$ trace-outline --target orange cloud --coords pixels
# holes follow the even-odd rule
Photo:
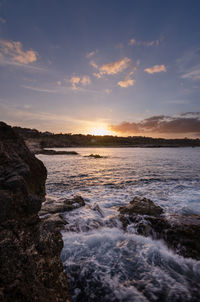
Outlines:
[[[162,72],[166,72],[166,68],[164,64],[160,65],[155,65],[151,67],[144,69],[144,71],[150,74],[152,74]]]
[[[35,51],[31,50],[24,51],[23,48],[22,43],[20,42],[10,41],[4,40],[0,40],[0,52],[3,57],[9,60],[19,63],[23,64],[27,64],[35,62],[37,59],[37,54]]]
[[[81,79],[80,78],[80,77],[73,76],[73,78],[72,76],[70,80],[69,80],[72,85],[73,90],[74,89],[77,89],[77,85],[78,85]]]
[[[125,81],[120,81],[118,82],[118,86],[123,87],[121,88],[126,88],[130,86],[133,86],[135,82],[135,80],[131,78],[131,75],[133,75],[135,71],[137,68],[138,67],[132,67],[131,71],[128,73],[124,80]],[[137,62],[137,66],[139,63],[140,62]]]
[[[87,76],[83,76],[81,80],[81,84],[85,86],[85,85],[89,85],[91,82],[90,78]]]
[[[92,60],[91,59],[90,64],[93,68],[98,69],[98,65]]]
[[[125,57],[121,60],[117,61],[111,63],[105,64],[100,67],[100,73],[105,74],[111,75],[116,74],[122,71],[128,67],[131,61],[129,58]]]
[[[98,77],[96,78],[101,78],[102,76],[106,74],[109,75],[114,75],[124,70],[129,67],[130,63],[131,63],[131,59],[124,57],[124,58],[118,61],[113,62],[105,64],[99,67],[98,66],[94,61],[91,61],[90,64],[95,68],[99,70],[99,72],[98,73],[94,73],[94,76]]]
[[[72,76],[69,81],[72,85],[72,87],[74,90],[78,89],[78,85],[81,84],[84,86],[88,85],[92,82],[91,81],[89,77],[85,75],[85,76],[82,77],[82,78],[78,76]]]
[[[126,88],[130,86],[133,86],[135,81],[134,79],[126,79],[128,80],[120,81],[119,80],[118,85],[123,88]]]
[[[102,76],[100,73],[93,73],[94,76],[99,79],[103,77]]]

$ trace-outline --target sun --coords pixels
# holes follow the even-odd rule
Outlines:
[[[113,135],[114,133],[108,129],[106,125],[99,125],[95,127],[90,129],[89,134],[99,136],[109,135]]]

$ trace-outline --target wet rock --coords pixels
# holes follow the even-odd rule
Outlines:
[[[70,211],[83,206],[85,205],[85,203],[84,199],[80,196],[75,196],[74,198],[70,199],[62,198],[58,199],[48,198],[47,199],[42,205],[42,207],[39,213],[42,217],[42,215],[57,213],[62,213],[68,211]]]
[[[29,150],[25,145],[23,141],[12,129],[4,123],[0,123],[0,230],[0,301],[9,302],[13,301],[17,302],[30,301],[52,302],[57,301],[70,301],[67,276],[63,273],[63,268],[60,259],[60,255],[63,244],[61,235],[59,231],[62,224],[62,219],[57,217],[46,218],[43,220],[39,219],[38,214],[42,203],[45,199],[45,183],[47,172],[44,166]]]
[[[179,254],[185,257],[190,257],[195,259],[200,260],[200,215],[171,215],[167,217],[163,215],[163,209],[156,205],[151,201],[145,198],[139,198],[137,197],[132,200],[129,205],[118,208],[120,213],[119,217],[124,229],[128,229],[127,228],[129,224],[133,224],[138,234],[145,236],[150,236],[154,239],[161,239],[165,241],[169,248],[171,248]]]
[[[39,150],[35,153],[37,154],[52,155],[77,155],[79,154],[75,151],[57,151],[53,150],[42,149],[40,150]]]
[[[150,199],[138,197],[134,197],[132,201],[127,206],[123,206],[119,208],[120,214],[125,214],[132,215],[137,214],[155,216],[159,216],[163,213],[163,209],[159,206],[154,204]]]
[[[91,154],[87,156],[84,157],[98,158],[105,158],[105,157],[98,154]]]
[[[168,246],[172,248],[179,254],[185,257],[190,257],[195,259],[200,260],[200,240],[199,242],[200,234],[200,215],[180,215],[172,215],[165,219],[164,218],[159,220],[153,219],[149,219],[153,229],[154,237],[157,237],[159,239],[164,239]]]

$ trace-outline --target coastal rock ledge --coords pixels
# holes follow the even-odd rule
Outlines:
[[[45,197],[45,183],[47,174],[45,166],[28,150],[21,138],[15,133],[11,127],[0,121],[0,301],[9,302],[28,301],[55,302],[70,301],[67,276],[63,272],[63,268],[60,259],[60,255],[63,244],[61,235],[58,228],[51,227],[50,222],[40,219],[38,214]]]
[[[121,207],[119,207],[119,218],[121,221],[124,229],[126,229],[130,223],[134,223],[135,228],[138,234],[148,237],[149,236],[155,239],[161,239],[165,241],[169,248],[173,249],[176,253],[185,257],[194,258],[192,259],[200,260],[200,215],[195,214],[185,215],[177,214],[173,214],[165,216],[164,210],[159,206],[149,199],[135,196],[129,204]]]

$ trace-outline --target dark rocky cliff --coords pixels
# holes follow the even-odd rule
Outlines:
[[[63,271],[60,255],[63,244],[60,231],[46,221],[39,219],[38,212],[45,197],[45,183],[47,172],[43,164],[28,150],[23,141],[12,129],[4,123],[0,123],[0,301],[29,301],[53,301],[70,301],[67,278]]]

